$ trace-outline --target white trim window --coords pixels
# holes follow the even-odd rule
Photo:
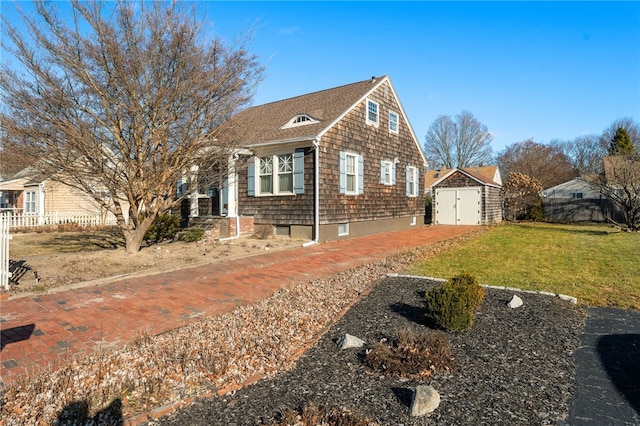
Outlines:
[[[247,170],[247,196],[273,195],[291,195],[304,194],[304,168],[305,148],[299,148],[292,152],[279,153],[270,155],[256,156],[249,164]]]
[[[274,160],[273,156],[267,156],[258,158],[259,164],[259,194],[273,194],[273,164]]]
[[[338,226],[338,236],[344,236],[349,235],[349,223],[339,223]]]
[[[24,196],[24,214],[37,214],[37,191],[25,191]]]
[[[291,119],[286,124],[281,127],[281,129],[285,129],[317,123],[320,121],[306,114],[300,114],[295,116]]]
[[[392,133],[399,133],[399,116],[396,112],[392,111],[389,111],[389,131]]]
[[[379,122],[379,104],[373,100],[367,99],[366,104],[367,108],[366,113],[366,124],[371,125],[378,126]]]
[[[288,153],[284,154],[280,154],[258,157],[259,167],[259,195],[268,194],[272,195],[281,194],[285,194],[289,195],[293,193],[293,153]]]
[[[410,197],[418,197],[419,181],[418,168],[411,166],[407,166],[406,171],[406,195]]]
[[[396,168],[395,162],[383,160],[381,160],[381,177],[380,183],[387,185],[395,185],[396,181]]]
[[[352,195],[359,195],[364,193],[364,163],[363,156],[342,151],[341,150],[339,160],[339,171],[340,175],[339,180],[339,191],[341,194]]]
[[[345,175],[346,173],[346,194],[353,194],[357,193],[357,156],[352,154],[346,154]]]

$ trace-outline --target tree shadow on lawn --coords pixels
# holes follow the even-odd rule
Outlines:
[[[605,236],[610,234],[614,234],[620,232],[612,230],[611,231],[599,229],[595,229],[596,227],[600,228],[604,225],[592,225],[594,226],[587,225],[572,227],[570,225],[556,224],[552,224],[552,226],[540,226],[535,224],[517,223],[519,227],[533,230],[534,231],[547,231],[557,233],[563,233],[587,235],[600,236]]]
[[[634,410],[640,415],[640,334],[614,334],[603,336],[598,340],[597,349],[601,362],[612,382],[620,394],[624,396]]]
[[[124,247],[125,243],[121,231],[117,231],[101,232],[88,232],[84,233],[60,234],[53,235],[49,240],[42,242],[42,246],[53,247],[57,248],[59,253],[66,253],[82,251],[94,251],[106,249],[116,249]]]

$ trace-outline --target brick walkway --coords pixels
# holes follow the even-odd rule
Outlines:
[[[0,383],[9,384],[18,376],[36,368],[64,362],[73,356],[89,354],[99,347],[119,347],[134,339],[143,331],[155,335],[184,325],[195,318],[219,314],[268,296],[284,284],[290,284],[328,276],[362,264],[382,259],[397,252],[426,245],[465,234],[477,228],[469,226],[440,226],[419,227],[411,230],[386,233],[257,255],[221,263],[215,263],[153,275],[119,280],[100,285],[83,287],[53,294],[14,298],[4,302],[0,308],[1,347],[0,352]]]

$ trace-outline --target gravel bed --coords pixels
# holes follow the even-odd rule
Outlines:
[[[429,280],[401,277],[383,279],[370,293],[357,303],[311,348],[302,356],[291,370],[278,373],[255,384],[224,396],[198,400],[173,414],[150,423],[154,425],[257,425],[275,421],[280,411],[286,408],[296,409],[313,403],[318,406],[340,407],[375,424],[386,425],[517,424],[528,425],[556,424],[568,415],[568,403],[575,386],[575,369],[572,353],[580,346],[580,336],[584,328],[585,312],[581,307],[551,296],[520,293],[525,305],[514,310],[505,306],[514,292],[488,288],[472,329],[464,333],[448,334],[457,365],[451,375],[436,375],[418,380],[386,376],[372,371],[362,364],[366,348],[339,350],[334,342],[346,333],[362,338],[370,345],[385,338],[391,340],[398,331],[408,327],[423,331],[426,327],[422,320],[422,302],[425,291],[439,284]],[[441,405],[431,416],[416,418],[409,416],[409,407],[413,390],[419,384],[431,384],[441,395]]]

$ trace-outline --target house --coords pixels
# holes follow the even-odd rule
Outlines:
[[[545,219],[552,222],[570,223],[577,222],[612,222],[624,223],[629,219],[624,216],[640,215],[640,163],[634,156],[608,156],[603,158],[604,175],[599,175],[578,177],[542,191],[543,206]]]
[[[35,168],[29,167],[22,170],[9,179],[0,182],[0,211],[11,211],[16,216],[40,218],[39,223],[52,223],[51,219],[54,215],[60,218],[76,216],[94,216],[105,220],[108,214],[105,209],[100,207],[92,197],[73,187],[64,184],[44,175]],[[30,221],[25,223],[37,224],[36,222]]]
[[[591,176],[585,176],[572,179],[542,191],[542,197],[545,221],[563,223],[586,222],[606,222],[611,215],[611,203],[603,196],[598,188],[592,182],[595,177]]]
[[[430,213],[434,224],[461,225],[482,225],[502,222],[502,205],[500,195],[502,181],[498,167],[494,166],[482,166],[484,167],[447,169],[441,170],[428,170],[425,175],[425,193],[432,197],[431,212],[426,213],[428,217]]]
[[[235,116],[221,128],[221,138],[236,138],[240,147],[230,158],[229,175],[224,184],[224,200],[228,217],[235,217],[239,227],[243,227],[238,218],[252,219],[255,232],[265,232],[318,241],[333,240],[419,226],[424,211],[423,190],[426,159],[389,76],[383,76],[245,109]]]

